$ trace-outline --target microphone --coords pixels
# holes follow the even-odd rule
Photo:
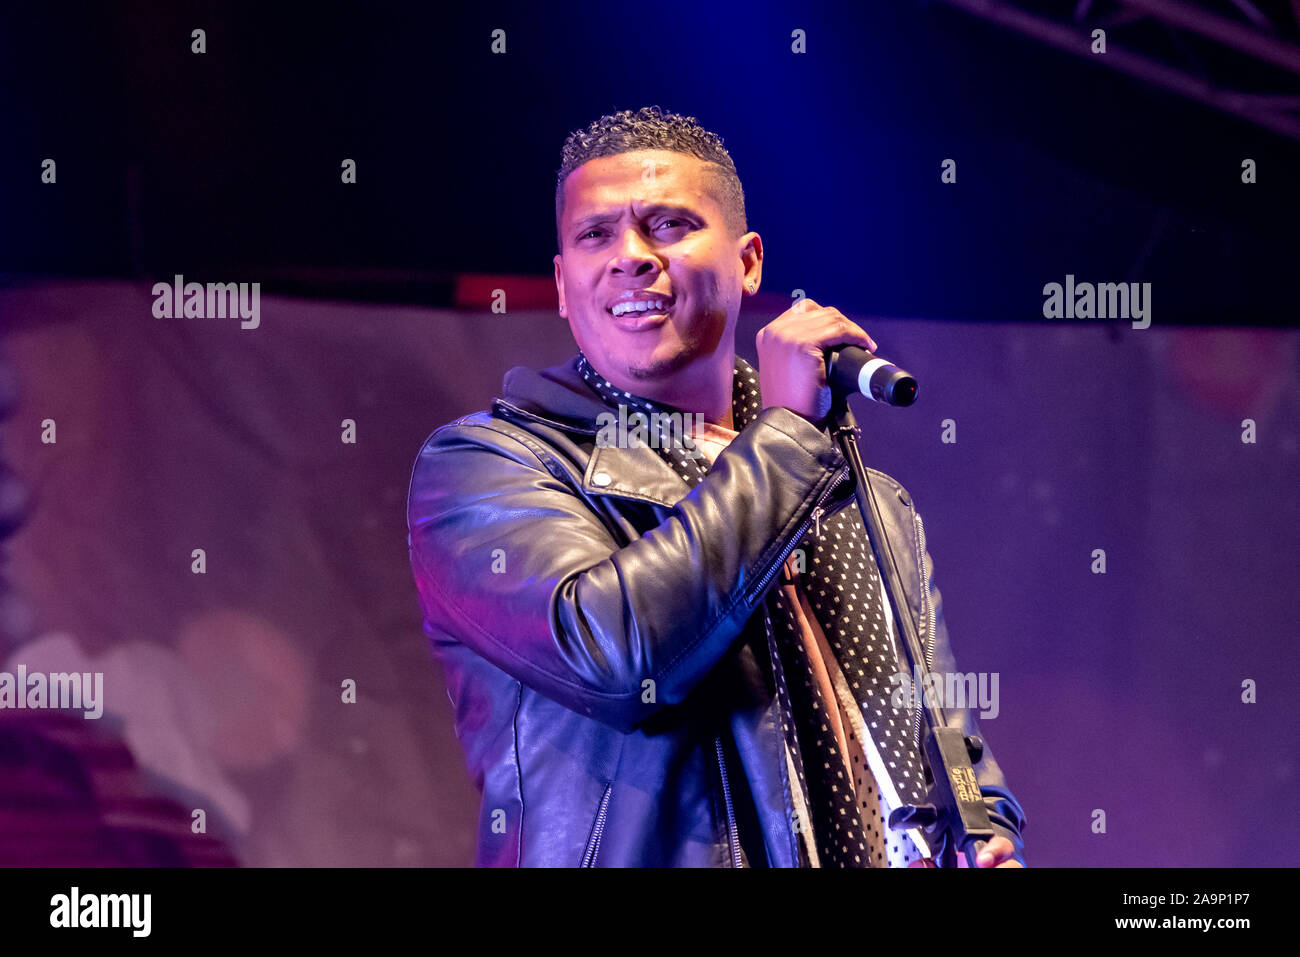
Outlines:
[[[915,377],[886,360],[877,357],[861,347],[845,345],[827,350],[827,382],[833,391],[850,394],[857,393],[876,401],[896,406],[909,406],[916,400],[917,384]]]

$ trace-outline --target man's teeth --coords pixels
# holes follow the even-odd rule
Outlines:
[[[646,301],[622,302],[617,304],[612,307],[611,311],[614,316],[620,316],[633,311],[640,312],[651,310],[658,312],[663,310],[664,304],[663,300],[650,300]]]

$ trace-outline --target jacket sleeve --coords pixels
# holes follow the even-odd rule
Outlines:
[[[982,757],[973,766],[994,831],[1010,840],[1015,848],[1015,857],[1021,864],[1025,864],[1022,835],[1026,821],[1023,809],[1010,790],[988,742],[981,733],[976,718],[976,708],[948,708],[944,709],[948,726],[962,729],[964,736],[977,735],[984,741]],[[928,600],[933,611],[935,624],[932,671],[942,675],[954,674],[957,669],[946,626],[941,592],[934,585],[932,560],[928,548],[923,555],[926,570],[930,568]]]
[[[549,452],[529,434],[486,418],[443,426],[426,441],[413,468],[407,507],[410,561],[426,623],[466,645],[523,684],[574,710],[627,732],[665,705],[677,705],[719,660],[742,629],[761,595],[746,601],[750,586],[766,572],[847,463],[829,437],[791,411],[776,406],[765,411],[721,453],[703,481],[675,505],[662,523],[622,548]]]

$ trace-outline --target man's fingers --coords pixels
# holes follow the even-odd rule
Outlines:
[[[839,346],[854,345],[874,352],[875,342],[866,332],[833,307],[823,307],[813,299],[803,298],[758,332],[755,342],[759,357],[761,392],[765,407],[777,406],[786,408],[811,421],[824,417],[831,398],[827,383],[824,356],[827,350]]]
[[[857,345],[874,352],[877,344],[862,328],[835,311],[829,311],[826,326],[818,329],[814,336],[815,342],[824,349],[840,345]]]
[[[1004,862],[1011,861],[1018,866],[1018,862],[1012,861],[1014,854],[1014,847],[1008,839],[1002,836],[998,836],[990,840],[980,852],[977,857],[977,865],[982,868],[1003,866]]]
[[[981,868],[999,867],[997,868],[1012,867],[1020,868],[1024,866],[1014,858],[1014,846],[1007,838],[999,836],[991,839],[977,855],[977,866]],[[937,866],[932,860],[924,859],[910,863],[908,867],[932,867]],[[970,866],[964,853],[957,855],[957,868],[966,868]]]
[[[787,316],[785,322],[774,323],[760,330],[756,337],[756,343],[762,343],[771,337],[793,344],[798,343],[823,350],[834,346],[847,344],[860,346],[874,352],[877,347],[875,340],[860,326],[843,316],[838,310],[828,308],[817,310],[821,315],[803,315],[795,322],[790,322],[793,316]]]
[[[859,326],[850,320],[834,307],[824,307],[810,298],[803,298],[792,307],[786,317],[800,316],[799,322],[790,328],[789,336],[797,335],[805,343],[815,343],[824,348],[847,344],[858,345],[874,352],[877,347],[875,341]],[[783,327],[780,332],[787,333]],[[766,328],[759,333],[767,332]]]

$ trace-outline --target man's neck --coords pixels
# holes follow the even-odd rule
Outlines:
[[[723,358],[722,364],[716,368],[714,383],[714,389],[711,393],[714,404],[710,407],[703,407],[698,410],[704,413],[706,421],[733,430],[733,408],[735,361],[734,352],[729,350]]]
[[[676,398],[667,401],[686,412],[702,413],[706,421],[729,429],[733,429],[734,354],[729,352],[724,355],[714,355],[707,364],[691,370],[697,374],[683,383],[674,383]]]

